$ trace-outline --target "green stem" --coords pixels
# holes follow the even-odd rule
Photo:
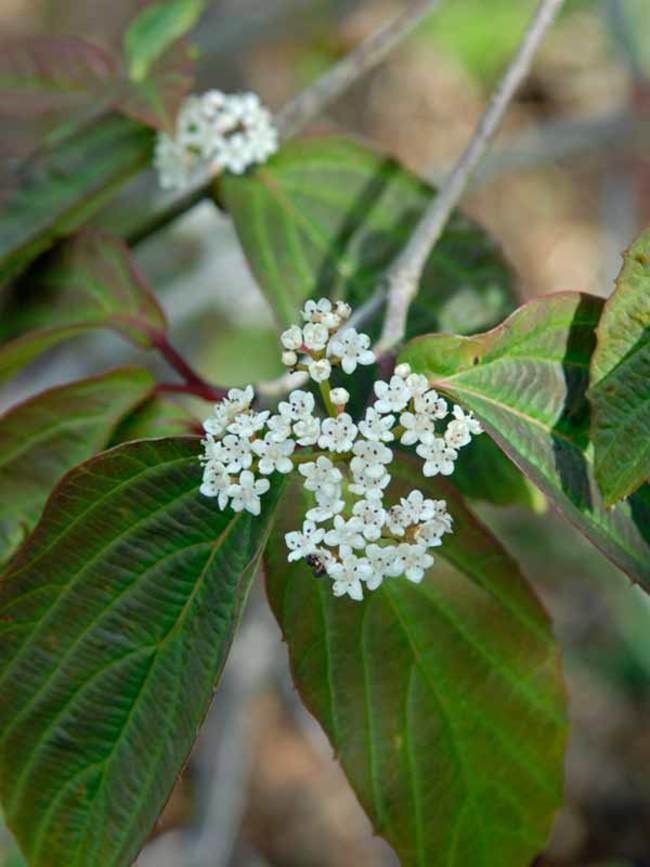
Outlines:
[[[319,383],[320,392],[326,409],[330,417],[336,417],[337,413],[330,396],[331,390],[329,383],[330,382],[326,380]]]

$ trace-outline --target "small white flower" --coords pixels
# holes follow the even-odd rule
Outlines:
[[[427,551],[424,545],[403,543],[398,546],[397,555],[401,561],[402,572],[407,579],[414,583],[418,583],[422,580],[424,573],[433,563],[433,558]]]
[[[219,460],[226,466],[226,470],[230,473],[236,473],[249,467],[252,463],[251,442],[246,438],[238,436],[234,434],[227,434],[220,443]]]
[[[270,417],[267,422],[267,432],[266,437],[276,442],[282,442],[290,436],[291,432],[291,421],[284,416],[277,414]]]
[[[421,413],[430,415],[435,419],[444,419],[448,413],[448,407],[446,401],[438,395],[436,391],[432,389],[427,391],[423,394],[415,398],[414,405],[416,413]]]
[[[331,374],[331,364],[328,359],[322,358],[324,359],[312,360],[308,365],[308,373],[312,380],[318,383],[328,380]]]
[[[381,415],[373,406],[366,408],[365,418],[359,422],[359,430],[367,440],[389,442],[394,440],[394,435],[391,430],[395,420],[395,415]]]
[[[298,357],[295,351],[284,351],[281,356],[282,364],[288,367],[295,367],[298,362]]]
[[[328,573],[333,580],[333,592],[335,596],[347,595],[355,601],[361,601],[363,597],[362,582],[368,580],[372,574],[372,568],[366,559],[357,557],[353,555],[348,555],[340,562],[335,562],[328,568]]]
[[[372,570],[371,576],[366,579],[366,584],[369,590],[373,590],[381,585],[385,577],[398,577],[402,572],[402,561],[397,552],[397,547],[393,545],[380,546],[376,544],[371,544],[366,547],[365,553]]]
[[[229,421],[228,409],[224,402],[215,405],[212,416],[207,419],[203,422],[203,428],[208,435],[215,436],[219,436],[224,432]]]
[[[247,385],[244,389],[232,388],[228,392],[226,400],[224,402],[227,407],[231,417],[248,410],[254,398],[254,390],[252,385]]]
[[[379,380],[374,383],[374,389],[377,399],[374,406],[377,411],[384,414],[394,412],[399,412],[405,408],[410,399],[410,392],[403,378],[393,375],[389,383]]]
[[[334,406],[344,406],[350,400],[350,394],[345,388],[339,387],[331,390],[330,395],[330,400]]]
[[[190,150],[182,143],[165,133],[160,133],[156,142],[154,154],[154,166],[157,172],[160,186],[164,189],[180,189],[186,186],[189,182],[197,162],[197,155]]]
[[[412,413],[407,411],[402,413],[400,417],[400,423],[404,429],[400,442],[404,445],[413,445],[419,442],[425,443],[433,441],[435,431],[434,422],[431,416],[425,413]]]
[[[339,547],[343,555],[349,553],[355,548],[362,548],[366,545],[363,535],[363,522],[360,517],[355,516],[347,520],[342,515],[336,515],[333,520],[334,527],[325,534],[325,543],[331,547]]]
[[[353,473],[354,481],[349,486],[350,492],[369,499],[381,499],[383,495],[383,490],[390,482],[391,478],[390,474],[386,471],[385,466],[381,465],[384,474],[377,478],[375,471],[369,475],[369,467],[358,459],[353,460],[359,460],[362,465],[357,467],[356,472],[353,467]]]
[[[424,497],[421,491],[417,490],[413,490],[406,498],[402,498],[401,501],[403,508],[408,510],[411,516],[411,523],[416,523],[430,520],[438,513],[439,503],[444,503],[444,501],[435,501]]]
[[[256,480],[252,472],[246,470],[241,473],[238,483],[232,484],[228,490],[228,494],[231,498],[231,507],[236,513],[245,510],[256,516],[260,514],[261,508],[260,497],[270,489],[270,483],[268,479],[262,479]]]
[[[321,434],[318,440],[318,444],[320,448],[339,453],[347,452],[351,450],[357,433],[357,427],[353,422],[351,416],[347,413],[341,413],[334,418],[328,418],[323,421],[321,425]]]
[[[294,390],[289,395],[288,402],[280,402],[278,408],[280,415],[289,420],[294,421],[298,421],[310,416],[313,412],[315,405],[315,400],[313,394],[300,390]]]
[[[235,416],[234,420],[228,425],[227,430],[231,433],[244,437],[249,438],[256,434],[265,424],[270,414],[269,410],[261,412],[251,412],[241,413]]]
[[[370,541],[375,541],[380,538],[382,529],[386,521],[386,512],[383,507],[381,500],[373,499],[361,499],[356,502],[353,507],[353,515],[358,517],[362,522],[363,528],[362,530],[364,537]]]
[[[347,320],[351,316],[352,310],[349,304],[343,301],[339,300],[336,305],[335,311],[341,320]]]
[[[454,471],[454,462],[458,455],[457,451],[448,447],[442,438],[435,438],[431,443],[420,443],[416,449],[417,454],[425,460],[423,468],[423,474],[428,477],[434,476],[438,474],[449,475]]]
[[[396,366],[394,372],[395,375],[404,379],[406,379],[411,373],[411,365],[405,362]]]
[[[264,440],[257,439],[252,442],[252,449],[260,458],[258,466],[260,472],[264,475],[268,475],[275,471],[284,474],[291,472],[293,468],[293,463],[290,458],[295,448],[295,443],[289,439],[279,442],[270,439],[268,433]]]
[[[473,412],[465,413],[464,411],[459,405],[455,404],[453,408],[453,414],[455,419],[466,424],[467,428],[472,435],[479,435],[483,433],[483,429],[479,421],[474,416]]]
[[[405,531],[411,524],[411,516],[408,510],[405,510],[402,504],[394,504],[387,512],[387,517],[386,524],[390,532],[395,536],[400,537],[404,535]]]
[[[454,418],[448,425],[444,434],[444,438],[448,446],[454,449],[458,449],[470,443],[471,441],[471,435],[465,422]]]
[[[359,440],[353,444],[352,450],[354,455],[350,463],[353,474],[365,473],[368,478],[381,478],[385,473],[385,465],[391,463],[393,458],[393,452],[381,442],[375,441]]]
[[[332,486],[338,487],[342,479],[342,473],[327,457],[320,455],[315,462],[307,462],[299,465],[298,469],[300,473],[305,479],[304,485],[305,489],[313,492]]]
[[[286,350],[288,349],[294,352],[298,351],[302,345],[302,329],[297,325],[293,325],[280,334],[280,341]]]
[[[318,301],[310,299],[306,301],[302,313],[303,318],[305,322],[321,322],[323,317],[332,313],[332,305],[330,299],[323,298]]]
[[[325,529],[317,527],[315,523],[307,520],[303,523],[302,532],[296,531],[285,534],[285,542],[290,551],[288,558],[289,562],[308,557],[316,552],[317,547],[322,541],[325,535]]]
[[[225,509],[228,503],[228,491],[232,483],[232,478],[227,474],[224,464],[213,461],[205,466],[200,491],[205,497],[218,497],[218,505],[221,510]]]
[[[334,491],[331,489],[317,491],[314,495],[318,504],[307,511],[306,516],[309,520],[319,523],[330,520],[342,511],[345,505],[344,501],[340,497],[341,492],[340,489]]]
[[[374,363],[375,355],[370,349],[370,338],[367,334],[359,333],[351,326],[341,333],[334,336],[330,342],[328,350],[329,354],[340,360],[341,366],[345,373],[350,374],[354,372],[358,365],[368,365]]]
[[[303,333],[300,327],[296,325],[292,325],[286,330],[282,334],[280,339],[283,347],[287,350],[296,352],[303,346]]]
[[[321,421],[317,416],[309,416],[301,419],[293,425],[293,431],[299,445],[306,446],[316,444],[320,435]]]
[[[329,340],[329,332],[327,327],[319,322],[310,322],[303,327],[303,342],[307,349],[315,352],[319,352],[324,350]]]
[[[425,394],[429,389],[429,384],[426,376],[419,374],[411,373],[406,378],[406,384],[411,395],[411,398],[415,400]]]

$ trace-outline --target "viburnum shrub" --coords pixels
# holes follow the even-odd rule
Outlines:
[[[127,365],[35,393],[0,416],[0,798],[4,816],[30,867],[128,867],[137,857],[171,792],[211,703],[253,583],[259,575],[287,648],[292,677],[303,703],[319,722],[374,829],[390,843],[404,867],[529,867],[544,850],[561,799],[567,724],[559,651],[546,613],[515,560],[472,510],[477,501],[529,509],[540,548],[554,570],[548,527],[539,513],[550,504],[647,592],[650,588],[650,229],[631,244],[609,300],[574,291],[548,295],[518,307],[510,267],[483,228],[453,208],[562,0],[540,0],[528,31],[467,149],[439,193],[391,158],[347,137],[292,137],[423,15],[427,2],[413,5],[273,117],[253,93],[190,95],[192,55],[182,37],[202,12],[201,0],[164,0],[142,6],[126,30],[121,58],[78,38],[22,38],[4,48],[1,101],[22,112],[69,108],[67,121],[22,168],[3,201],[0,268],[4,283],[0,379],[8,382],[53,345],[91,329],[108,328],[165,361],[173,377],[156,377],[144,363]],[[164,311],[130,249],[201,199],[212,199],[229,218],[248,264],[275,317],[283,374],[275,380],[235,388],[211,368],[205,377],[172,344]],[[248,334],[241,345],[242,359],[257,352]],[[38,390],[38,370],[22,380]],[[215,259],[215,286],[224,281]]]

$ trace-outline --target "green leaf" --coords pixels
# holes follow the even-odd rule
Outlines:
[[[197,433],[197,425],[201,426],[195,416],[178,403],[157,395],[148,399],[122,420],[112,435],[110,444],[117,444],[138,439],[176,436],[191,433]]]
[[[166,131],[173,132],[178,111],[184,99],[191,90],[194,79],[194,54],[191,47],[182,39],[173,45],[155,62],[147,75],[141,80],[132,82],[117,106],[121,112],[149,126]]]
[[[79,38],[66,36],[31,36],[15,39],[0,45],[0,113],[12,116],[28,116],[56,110],[74,110],[83,104],[107,98],[117,85],[117,70],[113,59],[98,46]]]
[[[109,114],[59,140],[18,169],[16,187],[3,202],[0,211],[0,285],[26,268],[32,260],[59,240],[77,229],[127,180],[151,162],[153,136],[151,131],[127,118]]]
[[[147,397],[154,385],[153,379],[146,369],[131,367],[120,369],[92,378],[48,390],[12,408],[0,418],[0,488],[2,492],[0,503],[0,564],[11,555],[19,543],[35,526],[49,493],[64,473],[106,447],[115,428],[122,419]]]
[[[183,36],[195,25],[203,11],[205,4],[204,0],[163,0],[163,2],[152,3],[139,12],[130,24],[124,36],[124,49],[130,78],[137,82],[142,81],[158,58],[178,39]]]
[[[605,305],[597,330],[597,345],[592,359],[590,397],[593,410],[593,436],[596,478],[608,506],[629,495],[650,478],[650,230],[646,230],[624,255],[624,264],[617,281],[616,289]]]
[[[450,482],[466,497],[491,503],[500,506],[519,506],[528,508],[536,512],[544,512],[546,507],[546,500],[539,490],[531,483],[488,436],[480,436],[473,439],[471,443],[462,449],[457,460],[454,473]]]
[[[267,536],[277,485],[264,498],[262,515],[256,519],[246,513],[220,512],[213,501],[199,495],[198,437],[126,443],[74,469],[56,489],[37,528],[3,577],[0,593],[0,792],[7,821],[32,867],[122,867],[132,863],[158,815],[187,756],[211,700]]]
[[[392,159],[358,143],[340,138],[289,141],[272,159],[241,177],[225,173],[217,179],[217,194],[231,216],[249,264],[283,327],[295,322],[297,312],[307,297],[326,295],[347,300],[357,307],[375,290],[389,262],[403,246],[435,191]],[[512,276],[492,240],[472,221],[458,213],[453,216],[441,240],[430,257],[409,322],[411,335],[434,329],[476,331],[498,323],[512,309]]]
[[[519,467],[582,532],[624,571],[650,590],[650,488],[646,486],[627,502],[610,511],[604,507],[593,473],[593,455],[589,440],[590,427],[589,406],[586,397],[590,360],[595,344],[595,333],[602,311],[602,299],[576,293],[560,293],[527,303],[495,330],[469,338],[445,335],[431,335],[411,341],[399,358],[410,363],[415,371],[426,373],[436,388],[475,412],[496,442]]]
[[[315,579],[303,562],[288,564],[284,533],[301,525],[306,493],[295,486],[282,500],[267,555],[267,584],[270,601],[288,645],[293,678],[306,705],[324,728],[344,770],[376,830],[394,846],[403,867],[456,867],[460,865],[524,867],[543,849],[560,798],[565,740],[564,699],[558,653],[544,612],[514,562],[446,484],[424,480],[419,471],[400,459],[400,494],[413,487],[447,498],[456,530],[437,551],[436,562],[419,586],[403,578],[389,580],[359,603],[333,596],[326,579]]]
[[[31,329],[25,334],[0,346],[0,381],[12,375],[46,349],[69,337],[92,328],[111,327],[137,346],[150,347],[155,336],[166,329],[165,316],[155,297],[136,268],[127,246],[120,240],[101,230],[86,230],[62,246],[37,270],[29,274],[33,298],[21,299],[17,316],[7,320],[7,325],[21,331]]]

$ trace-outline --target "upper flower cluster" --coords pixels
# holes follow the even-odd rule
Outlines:
[[[329,416],[318,416],[313,393],[294,389],[274,414],[252,408],[253,388],[233,389],[205,423],[203,493],[218,498],[219,507],[260,514],[260,497],[269,489],[268,475],[298,470],[311,502],[301,528],[285,535],[290,561],[304,558],[316,575],[328,575],[335,595],[347,595],[356,600],[363,599],[363,591],[376,589],[385,579],[402,576],[417,583],[434,561],[429,550],[442,544],[442,535],[452,532],[452,521],[444,500],[429,499],[416,489],[392,505],[386,502],[395,445],[412,446],[422,461],[423,476],[450,475],[461,448],[482,431],[479,422],[456,405],[450,410],[446,401],[406,364],[399,365],[390,380],[374,382],[374,401],[356,421],[346,410],[351,395],[342,387],[331,389],[328,380],[334,366],[351,375],[359,364],[371,364],[374,360],[369,337],[345,326],[350,314],[349,305],[322,300],[305,304],[302,326],[292,326],[281,335],[284,362],[293,369],[306,370],[320,388]]]
[[[306,370],[311,379],[318,383],[324,382],[330,378],[333,366],[340,366],[346,374],[352,374],[359,365],[368,365],[374,363],[375,355],[370,349],[370,339],[368,335],[359,333],[352,327],[341,328],[351,314],[351,308],[347,303],[339,301],[334,307],[329,299],[324,298],[316,302],[312,300],[307,301],[302,312],[304,326],[293,325],[281,335],[281,342],[284,349],[282,356],[283,363],[294,370]]]
[[[194,94],[186,98],[177,116],[175,134],[160,133],[157,140],[154,161],[162,188],[181,188],[187,185],[197,167],[202,164],[215,169],[226,169],[237,174],[244,172],[252,164],[265,162],[278,148],[278,138],[270,113],[260,102],[255,93],[227,94],[217,90],[211,90],[199,96]]]

